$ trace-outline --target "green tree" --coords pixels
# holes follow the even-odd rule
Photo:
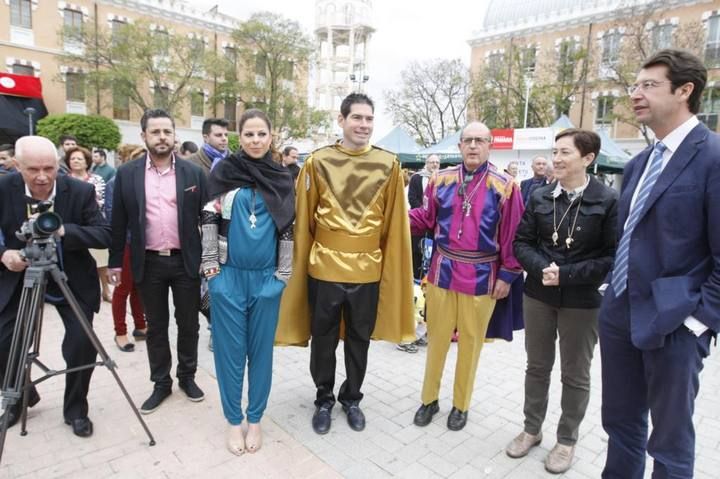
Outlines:
[[[51,140],[54,144],[58,144],[61,135],[68,134],[75,136],[79,144],[88,147],[97,147],[112,151],[116,149],[121,141],[121,134],[119,128],[111,119],[101,116],[73,114],[48,115],[37,123],[37,134]]]
[[[276,133],[281,139],[306,136],[312,127],[317,126],[321,116],[310,108],[305,99],[305,92],[297,91],[297,79],[306,76],[313,48],[312,39],[304,33],[298,22],[285,18],[278,14],[267,12],[254,13],[233,32],[233,38],[237,45],[238,56],[246,67],[244,75],[224,74],[224,80],[219,83],[215,100],[237,99],[247,108],[260,108],[268,114]],[[220,67],[226,72],[232,72],[231,64],[227,63]],[[232,58],[225,61],[232,62]]]
[[[675,3],[670,0],[656,0],[646,5],[632,7],[620,18],[609,25],[608,29],[618,34],[620,39],[618,53],[611,61],[607,61],[598,65],[601,74],[595,83],[608,88],[618,88],[622,93],[616,99],[610,118],[637,128],[643,136],[648,145],[652,144],[651,134],[644,125],[638,123],[633,112],[628,89],[633,84],[643,63],[658,50],[665,48],[677,48],[686,50],[702,58],[705,41],[705,29],[700,21],[688,21],[678,25],[663,23],[667,15],[666,11]],[[597,54],[599,62],[603,62],[603,55]]]
[[[538,58],[536,47],[511,44],[504,51],[490,54],[486,61],[474,75],[470,104],[475,116],[492,128],[520,128],[525,126],[525,108],[527,103],[527,127],[544,127],[550,124],[561,114],[568,114],[572,102],[572,98],[580,92],[587,76],[586,64],[589,60],[587,50],[573,40],[560,43],[557,50]]]
[[[392,115],[393,121],[406,126],[420,143],[427,146],[436,143],[446,136],[460,129],[464,125],[470,90],[470,80],[469,71],[460,59],[438,59],[425,62],[412,62],[401,73],[401,86],[397,89],[385,91],[384,96],[387,104],[386,111]]]
[[[172,113],[177,113],[179,108],[189,97],[192,90],[205,84],[204,74],[212,59],[200,36],[174,35],[161,27],[152,28],[146,20],[140,20],[133,23],[114,23],[112,28],[102,28],[64,29],[62,33],[65,43],[69,41],[80,48],[59,55],[64,64],[80,67],[86,73],[89,90],[97,95],[99,104],[101,98],[125,97],[142,110],[155,107],[165,108]],[[153,92],[148,87],[149,81],[155,86]],[[110,90],[113,95],[103,95]]]

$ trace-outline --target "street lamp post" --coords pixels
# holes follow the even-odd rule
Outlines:
[[[367,82],[369,80],[369,76],[367,75],[361,74],[357,74],[357,75],[353,73],[354,74],[350,74],[349,78],[353,83],[357,85],[357,91],[362,92],[363,90],[363,84]]]
[[[531,89],[533,85],[533,79],[528,73],[524,78],[526,87],[525,96],[524,119],[523,128],[527,128],[528,112],[529,104],[529,100]]]

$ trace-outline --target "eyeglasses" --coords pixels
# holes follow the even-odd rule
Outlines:
[[[491,136],[486,136],[484,137],[467,137],[461,138],[461,142],[468,146],[472,146],[473,142],[479,145],[482,145],[489,144],[493,141]]]
[[[644,91],[650,90],[656,88],[662,84],[671,82],[668,80],[662,81],[650,80],[646,80],[639,83],[632,85],[628,87],[628,93],[631,95],[637,91],[637,90]]]

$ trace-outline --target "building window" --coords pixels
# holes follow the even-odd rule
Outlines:
[[[66,74],[66,101],[83,102],[85,101],[85,81],[84,74],[80,73],[69,73]]]
[[[672,47],[673,24],[664,24],[662,25],[656,25],[650,30],[651,47],[654,52],[660,50]]]
[[[169,34],[167,30],[159,29],[155,30],[154,34],[156,41],[156,56],[163,57],[167,57],[169,53],[169,47],[170,43]]]
[[[32,27],[31,0],[10,0],[10,24],[13,26],[31,29]]]
[[[573,40],[563,40],[558,47],[558,82],[561,84],[567,84],[573,82],[575,67],[577,60],[577,43]]]
[[[238,61],[238,53],[236,48],[232,47],[225,47],[224,52],[227,63],[227,67],[225,75],[226,80],[232,81],[237,79]]]
[[[520,64],[522,71],[526,74],[530,74],[534,73],[536,66],[536,62],[537,50],[535,46],[528,46],[520,50]]]
[[[237,127],[236,122],[236,98],[229,98],[225,100],[224,107],[224,117],[229,123],[228,127],[228,131],[236,131]]]
[[[15,74],[19,75],[34,76],[35,74],[34,66],[18,64],[14,64],[12,67],[12,73]]]
[[[170,95],[170,89],[165,86],[155,86],[153,90],[153,104],[155,108],[167,109],[169,99]]]
[[[705,51],[705,62],[707,67],[715,67],[720,66],[720,15],[711,16],[707,21],[707,26],[708,30],[707,41]]]
[[[65,29],[77,33],[82,32],[83,22],[83,14],[79,11],[66,8],[63,12],[64,24]]]
[[[121,120],[129,120],[130,114],[130,105],[129,96],[123,92],[117,90],[113,90],[113,118]]]
[[[120,19],[113,19],[111,22],[111,41],[113,47],[117,47],[123,40],[124,34],[124,30],[128,23]]]
[[[699,120],[706,124],[708,128],[714,131],[717,131],[718,123],[718,117],[720,114],[720,87],[713,87],[709,88],[706,88],[703,95],[700,112],[697,116]]]
[[[602,64],[612,66],[616,65],[619,59],[620,49],[621,33],[616,31],[606,33],[602,38],[602,53],[601,60]]]
[[[611,123],[613,119],[613,110],[615,97],[611,96],[601,96],[597,98],[597,103],[595,119],[595,125],[607,125]]]
[[[257,54],[255,57],[255,72],[257,76],[265,77],[267,69],[267,60],[265,54]]]
[[[496,78],[502,74],[504,70],[503,65],[504,67],[505,59],[504,53],[500,52],[495,52],[488,55],[486,62],[488,72],[492,77]]]
[[[204,93],[201,91],[195,91],[191,93],[191,116],[204,117]]]
[[[293,80],[294,63],[290,60],[283,62],[283,72],[282,77],[284,80],[291,81]]]

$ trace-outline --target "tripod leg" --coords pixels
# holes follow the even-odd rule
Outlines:
[[[43,269],[30,267],[26,271],[12,339],[1,393],[6,411],[15,405],[20,398],[29,378],[25,376],[29,369],[28,364],[32,361],[29,355],[29,350],[38,322],[38,311],[37,306],[43,298],[45,289],[45,275]],[[3,423],[0,432],[0,463],[2,458],[9,420],[9,414],[5,413]],[[26,410],[19,412],[25,417]],[[23,401],[23,408],[27,403]]]
[[[103,363],[110,371],[134,413],[149,439],[149,445],[154,446],[156,443],[153,436],[130,396],[116,371],[116,364],[110,358],[91,326],[72,292],[69,288],[66,275],[54,264],[48,268],[53,279],[60,289],[64,297],[68,302],[73,312],[75,317],[79,322],[83,330],[101,358]]]
[[[31,373],[33,359],[38,356],[44,306],[44,296],[46,288],[46,278],[43,273],[40,285],[32,290],[30,294],[30,306],[29,311],[25,314],[32,315],[28,328],[30,335],[28,339],[27,348],[23,349],[26,359],[24,365],[24,379],[21,414],[21,424],[20,435],[23,436],[27,435],[27,412],[30,393],[31,381],[32,376]],[[32,342],[32,350],[29,342]]]

